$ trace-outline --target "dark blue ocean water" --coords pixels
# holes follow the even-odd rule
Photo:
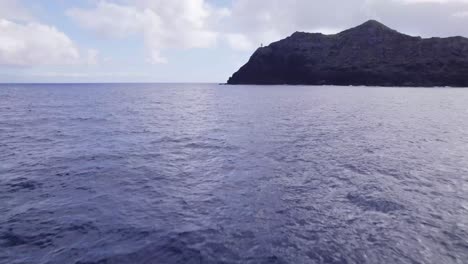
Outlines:
[[[102,85],[0,85],[0,263],[357,263],[468,263],[468,89],[451,89],[272,86],[241,86],[154,84]]]

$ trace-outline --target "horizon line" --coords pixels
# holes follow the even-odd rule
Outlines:
[[[0,85],[7,85],[26,84],[228,84],[225,82],[0,82]]]

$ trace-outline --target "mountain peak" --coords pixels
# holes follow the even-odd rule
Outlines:
[[[388,27],[376,20],[371,20],[373,19],[369,20],[360,25],[362,27],[383,27],[388,28]]]
[[[344,31],[339,34],[341,34],[345,35],[352,34],[352,35],[359,34],[357,35],[365,34],[369,34],[373,35],[377,34],[379,35],[383,33],[400,34],[402,34],[395,30],[394,30],[379,22],[375,20],[370,20],[358,26]]]

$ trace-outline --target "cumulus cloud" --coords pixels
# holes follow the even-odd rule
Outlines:
[[[239,33],[227,33],[225,37],[228,44],[232,49],[244,51],[242,50],[250,50],[254,48],[255,46],[250,40],[247,36]]]
[[[63,33],[52,27],[36,23],[30,23],[22,24],[3,19],[0,19],[0,64],[7,65],[16,65],[20,66],[37,65],[68,64],[77,63],[80,59],[80,55],[78,50],[71,40]]]
[[[411,34],[420,35],[424,37],[437,36],[443,37],[457,35],[468,36],[468,15],[468,0],[349,0],[345,1],[339,0],[294,0],[290,1],[278,0],[270,0],[266,2],[262,0],[235,0],[230,7],[229,15],[218,29],[225,32],[227,31],[236,36],[238,42],[242,43],[246,39],[255,44],[266,43],[285,37],[296,31],[321,32],[327,34],[332,34],[357,25],[371,19],[376,19],[400,31]],[[242,42],[239,34],[243,35]],[[236,40],[231,37],[228,41]]]
[[[459,15],[468,11],[468,1],[464,0],[404,0],[403,5],[401,0],[385,1],[375,1],[370,1],[369,6],[374,12],[376,18],[396,29],[415,35],[420,35],[424,37],[444,37],[460,35],[464,36],[468,36],[468,17]]]
[[[20,2],[17,0],[0,0],[0,18],[11,20],[22,21],[29,21],[33,19],[33,17],[24,6],[22,6]]]
[[[37,22],[27,9],[20,5],[20,1],[8,0],[0,0],[0,65],[21,66],[52,65],[91,64],[96,64],[98,52],[94,50],[89,50],[81,53],[74,42],[64,33],[60,31],[55,27],[47,25]]]
[[[241,34],[257,47],[262,43],[267,44],[291,34],[296,31],[327,31],[323,33],[330,33],[338,31],[345,28],[345,24],[354,24],[362,22],[362,19],[370,17],[366,9],[367,1],[363,0],[346,0],[348,1],[336,0],[321,1],[313,0],[295,0],[291,1],[277,0],[270,0],[267,2],[259,0],[238,0],[231,3],[229,16],[224,19],[222,26],[219,30],[226,31],[236,35]]]
[[[99,62],[99,51],[95,49],[88,49],[86,53],[86,57],[85,64],[92,65],[97,65]]]
[[[134,34],[140,34],[143,36],[149,59],[153,63],[165,63],[166,59],[161,54],[162,50],[177,48],[187,49],[190,48],[205,48],[215,46],[218,36],[218,34],[210,29],[207,24],[218,16],[222,16],[225,10],[215,10],[208,5],[202,0],[179,0],[167,1],[159,0],[153,1],[137,0],[130,3],[118,3],[106,1],[102,1],[98,2],[95,8],[87,9],[75,8],[68,10],[67,14],[80,25],[97,33],[113,37],[125,37]]]
[[[145,24],[154,23],[159,24],[159,18],[150,10],[139,10],[135,7],[131,6],[126,6],[105,2],[99,2],[95,9],[88,10],[84,9],[74,8],[67,11],[67,14],[84,27],[95,31],[100,35],[105,35],[115,37],[124,37],[142,31]]]
[[[396,0],[398,1],[407,3],[411,4],[420,3],[455,3],[468,3],[468,0]]]

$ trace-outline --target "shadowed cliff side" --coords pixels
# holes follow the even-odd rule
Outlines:
[[[376,21],[372,20],[359,26],[334,35],[325,35],[318,33],[311,33],[297,32],[287,38],[258,49],[246,64],[228,80],[228,84],[296,84],[319,85],[355,85],[378,86],[445,86],[468,87],[468,39],[463,37],[435,38],[424,39],[420,37],[413,37],[395,31]]]

